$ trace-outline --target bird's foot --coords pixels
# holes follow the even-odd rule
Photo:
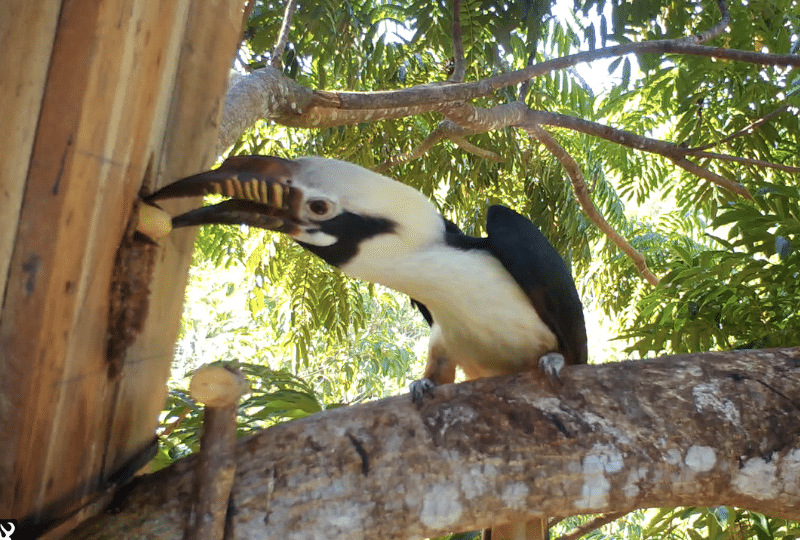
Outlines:
[[[560,374],[565,364],[565,357],[559,353],[553,352],[541,356],[539,360],[539,366],[546,376],[551,385],[554,389],[558,389],[563,385]]]
[[[433,391],[436,385],[430,378],[422,378],[422,379],[414,381],[409,385],[410,392],[412,401],[417,407],[421,406],[425,396],[426,395],[433,396]]]

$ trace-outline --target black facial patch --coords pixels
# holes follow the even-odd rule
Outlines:
[[[318,246],[301,242],[297,242],[303,247],[332,265],[338,267],[348,262],[358,253],[360,243],[365,240],[382,234],[393,233],[396,227],[396,223],[388,219],[363,216],[348,212],[344,212],[329,220],[319,223],[319,229],[328,234],[338,239],[334,244],[327,246]]]

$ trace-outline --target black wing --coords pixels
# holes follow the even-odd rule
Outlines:
[[[487,230],[491,250],[529,297],[537,313],[558,338],[560,351],[568,364],[585,364],[588,356],[587,341],[582,305],[570,272],[564,261],[536,226],[528,219],[506,207],[496,205],[489,208],[487,219]]]

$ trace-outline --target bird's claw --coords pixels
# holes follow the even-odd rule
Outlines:
[[[559,353],[552,352],[554,353],[548,353],[540,357],[539,362],[539,366],[546,376],[551,386],[555,389],[559,389],[563,385],[560,374],[565,364],[565,358]]]
[[[436,384],[429,378],[423,378],[412,382],[409,386],[412,402],[412,403],[418,407],[422,405],[425,395],[432,396]]]

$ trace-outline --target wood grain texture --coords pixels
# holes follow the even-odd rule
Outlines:
[[[419,538],[533,519],[539,516],[610,512],[649,507],[732,505],[790,519],[800,520],[800,348],[708,353],[599,365],[569,366],[562,372],[564,384],[557,395],[540,378],[527,374],[442,386],[417,410],[407,395],[322,413],[266,430],[239,443],[228,530],[232,539],[268,538],[303,539]],[[196,455],[142,479],[119,503],[117,514],[100,516],[74,532],[70,538],[182,538]]]
[[[177,234],[162,247],[120,256],[131,244],[127,223],[143,179],[163,178],[167,181],[210,167],[217,128],[216,121],[232,57],[238,42],[241,6],[234,0],[71,0],[60,6],[51,2],[12,5],[11,10],[36,22],[32,27],[3,27],[2,44],[35,30],[30,47],[45,54],[46,73],[34,64],[28,78],[0,83],[4,100],[19,88],[28,88],[17,101],[39,118],[34,139],[28,132],[16,137],[14,148],[23,153],[26,142],[33,148],[13,165],[14,178],[3,182],[3,188],[12,187],[20,202],[1,211],[3,223],[11,222],[11,242],[0,235],[0,269],[7,284],[0,319],[0,473],[0,515],[20,519],[27,532],[39,533],[65,517],[77,522],[93,510],[78,510],[102,495],[113,474],[150,446],[161,409],[183,302],[183,285],[191,258],[193,233]],[[160,276],[151,284],[139,283],[141,331],[116,352],[121,371],[111,377],[108,360],[111,293],[126,288],[111,277],[143,275],[139,266]],[[126,275],[113,270],[120,259],[132,267]],[[161,297],[147,310],[147,289]],[[55,11],[56,21],[47,22],[45,5]],[[18,57],[3,63],[20,72]],[[126,297],[115,302],[128,309]],[[4,250],[12,252],[6,264]],[[48,56],[45,43],[53,44]]]

